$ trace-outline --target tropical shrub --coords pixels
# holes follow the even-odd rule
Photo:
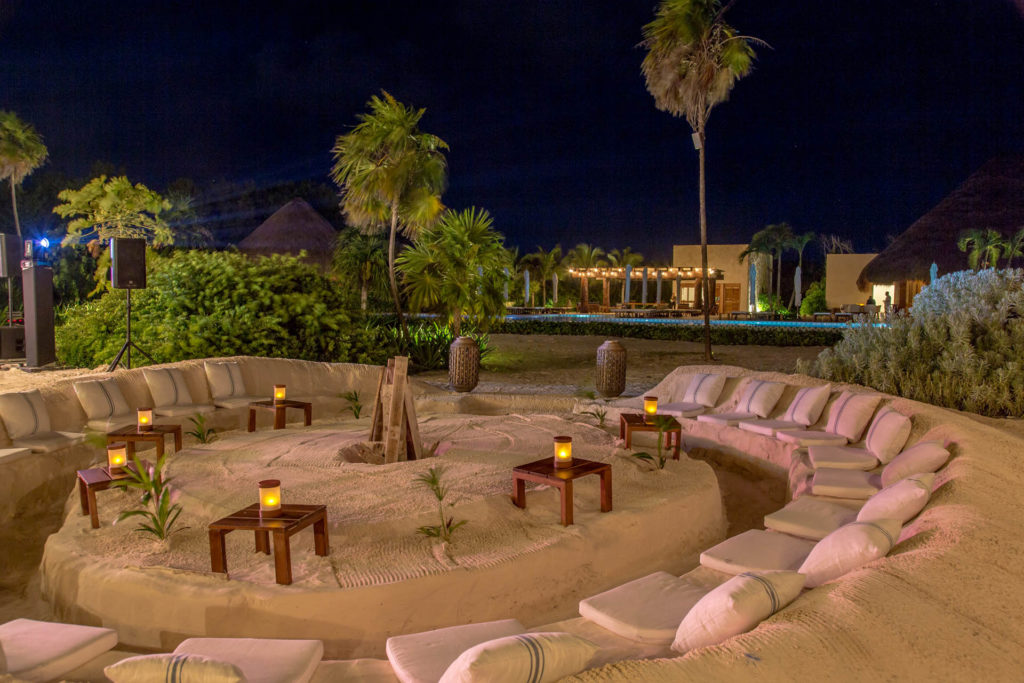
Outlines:
[[[606,321],[575,321],[555,318],[551,320],[504,320],[491,328],[491,333],[565,335],[584,335],[686,341],[703,341],[702,326],[635,322],[631,323]],[[760,325],[738,324],[734,325],[712,325],[711,330],[711,340],[714,345],[817,346],[829,346],[838,342],[842,337],[842,327],[789,327]]]
[[[759,311],[769,311],[785,315],[790,311],[783,305],[781,297],[777,294],[771,293],[760,293],[757,298],[757,307]]]
[[[854,325],[848,328],[841,342],[821,353],[814,363],[800,370],[832,381],[849,382],[873,387],[881,391],[942,406],[993,416],[1024,416],[1024,322],[1017,311],[1024,311],[1024,270],[1015,269],[1003,271],[959,272],[940,277],[915,297],[912,316],[895,316],[889,326]]]
[[[827,311],[828,309],[825,293],[825,280],[823,279],[811,284],[801,302],[799,314],[803,317],[809,317],[818,312]]]
[[[403,355],[410,357],[411,372],[447,369],[449,348],[455,339],[455,334],[449,326],[433,321],[422,321],[409,327],[409,339],[403,338],[399,328],[387,322],[388,318],[382,318],[379,322],[368,324],[366,338],[372,340],[376,353],[383,357],[375,362],[380,365],[392,356]],[[477,343],[481,351],[481,359],[491,352],[488,335],[481,333],[469,334]]]
[[[182,530],[174,528],[182,509],[181,505],[175,501],[179,494],[170,487],[171,478],[163,476],[166,454],[160,456],[155,465],[141,461],[136,454],[132,456],[134,467],[124,469],[125,477],[114,481],[113,486],[126,490],[131,489],[141,490],[140,507],[121,512],[116,521],[120,522],[132,517],[141,517],[136,531],[150,535],[158,540],[167,540],[172,533]]]

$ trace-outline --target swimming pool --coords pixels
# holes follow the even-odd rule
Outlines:
[[[622,318],[609,315],[595,314],[512,314],[505,316],[505,320],[512,321],[598,322],[626,324],[679,325],[699,326],[703,324],[703,318]],[[725,320],[711,319],[712,326],[793,328],[798,329],[844,329],[852,323],[846,322],[771,321],[763,320]],[[885,323],[873,323],[877,327],[883,327]]]

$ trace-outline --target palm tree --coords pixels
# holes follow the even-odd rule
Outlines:
[[[366,312],[368,305],[368,296],[371,285],[385,287],[387,266],[385,255],[386,244],[381,234],[366,234],[351,227],[339,235],[332,257],[332,269],[335,274],[343,277],[355,275],[359,283],[360,295],[360,309]]]
[[[754,254],[766,254],[777,261],[777,266],[773,265],[777,282],[776,287],[776,293],[781,300],[781,262],[783,251],[788,248],[793,236],[792,230],[788,224],[784,222],[779,224],[770,224],[752,236],[750,245],[740,254],[739,259],[741,263],[748,256]]]
[[[960,236],[957,244],[959,249],[964,252],[968,252],[968,262],[970,267],[975,270],[990,268],[995,268],[998,261],[1006,244],[1006,240],[1001,233],[993,229],[988,229],[973,229],[964,231]]]
[[[649,50],[641,65],[648,89],[655,99],[657,108],[676,116],[685,116],[693,132],[694,143],[699,153],[699,189],[701,256],[702,273],[708,273],[705,163],[706,149],[706,126],[713,107],[727,100],[736,81],[749,73],[755,55],[750,43],[755,40],[738,34],[735,29],[724,22],[723,16],[736,0],[723,6],[720,0],[663,0],[658,7],[655,19],[643,27],[643,45]],[[704,276],[703,283],[705,360],[712,360],[710,336],[710,279]]]
[[[30,123],[24,122],[13,112],[0,111],[0,180],[7,179],[10,185],[11,199],[16,231],[20,243],[22,234],[17,206],[16,188],[25,178],[44,163],[48,155],[48,151],[41,137]]]
[[[421,232],[412,245],[404,250],[397,260],[411,307],[415,310],[436,308],[445,312],[449,326],[456,337],[460,335],[463,315],[467,315],[476,329],[485,328],[489,321],[500,316],[504,309],[502,293],[503,271],[509,263],[502,235],[493,229],[493,221],[487,210],[471,208],[459,212],[446,211],[436,225]]]
[[[358,116],[360,123],[349,132],[337,137],[332,153],[334,160],[331,176],[341,190],[341,205],[349,224],[373,233],[389,225],[388,254],[389,285],[404,339],[410,338],[402,312],[395,270],[396,237],[399,231],[412,239],[420,229],[433,224],[443,209],[440,196],[446,184],[447,168],[444,152],[449,146],[437,136],[421,132],[418,125],[426,110],[410,108],[400,102],[383,90],[382,97],[372,96],[367,104],[369,112]]]
[[[803,251],[809,243],[816,239],[816,234],[813,232],[806,232],[799,235],[792,235],[787,244],[787,248],[797,251],[798,255],[798,263],[797,268],[802,274],[802,257]],[[797,283],[794,275],[794,290],[791,296],[790,303],[790,308],[795,304],[797,293]]]
[[[641,265],[643,262],[643,256],[641,253],[633,252],[629,246],[621,250],[617,249],[613,249],[608,252],[608,260],[611,266],[622,268],[627,266],[634,267]],[[624,278],[620,298],[620,300],[625,304],[625,280]]]
[[[563,261],[564,259],[561,246],[556,244],[549,252],[539,246],[537,251],[527,255],[524,259],[528,259],[537,268],[542,290],[542,303],[547,303],[546,286],[547,282],[553,275],[560,274],[564,271]]]
[[[770,234],[767,230],[762,230],[755,233],[751,238],[749,245],[740,254],[737,261],[741,264],[749,258],[752,260],[757,259],[760,266],[760,260],[756,257],[761,257],[768,262],[768,294],[770,294],[772,278],[771,270],[774,268],[774,249]],[[759,282],[762,278],[758,277]]]
[[[1024,226],[1011,237],[1007,239],[1004,248],[1004,256],[1007,260],[1006,268],[1011,268],[1013,264],[1013,260],[1018,257],[1024,256]]]
[[[597,268],[607,264],[602,257],[606,254],[603,249],[584,243],[579,243],[567,255],[568,262],[575,268],[584,270],[590,268]],[[589,278],[585,275],[581,275],[581,307],[585,313],[589,303]]]

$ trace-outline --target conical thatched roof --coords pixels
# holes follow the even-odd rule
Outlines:
[[[915,222],[890,245],[864,267],[857,284],[864,289],[868,283],[889,284],[903,280],[928,281],[930,264],[936,262],[940,274],[967,269],[967,255],[958,249],[957,240],[964,230],[993,228],[1008,237],[1024,227],[1024,155],[997,157],[987,162],[933,209]]]
[[[329,263],[337,233],[333,226],[307,202],[300,198],[295,198],[279,209],[238,244],[240,251],[256,255],[264,255],[278,253],[298,254],[302,250],[306,251],[310,261],[325,266]]]

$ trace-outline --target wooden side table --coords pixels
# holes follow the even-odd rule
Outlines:
[[[286,422],[286,408],[292,408],[304,410],[304,426],[311,426],[312,410],[312,403],[287,399],[282,401],[266,400],[256,401],[249,404],[248,432],[254,432],[256,427],[256,411],[261,409],[274,411],[274,429],[284,429]]]
[[[553,458],[548,458],[514,467],[512,475],[513,483],[513,501],[516,507],[526,508],[525,485],[526,481],[554,486],[560,491],[561,513],[561,524],[565,526],[573,525],[573,480],[592,474],[600,475],[601,512],[608,512],[612,510],[612,478],[611,465],[574,457],[572,467],[559,469],[554,467]]]
[[[227,574],[225,535],[235,530],[250,530],[255,532],[255,551],[270,554],[269,536],[273,534],[275,570],[277,584],[288,585],[292,583],[290,537],[309,526],[313,526],[315,554],[319,556],[329,555],[326,505],[283,504],[277,517],[261,517],[258,502],[233,514],[209,524],[208,529],[210,545],[212,571]]]
[[[630,449],[633,432],[658,432],[659,428],[655,425],[645,421],[644,415],[624,413],[620,415],[620,437],[625,443],[625,448]],[[673,459],[678,460],[680,456],[682,426],[674,417],[670,418],[674,424],[665,431],[665,448],[673,447]]]
[[[96,492],[108,489],[119,479],[125,476],[111,476],[107,468],[92,468],[77,471],[77,475],[82,515],[89,515],[91,519],[91,528],[100,528],[96,498]],[[134,470],[135,466],[132,462],[126,466]]]
[[[107,444],[124,441],[126,444],[127,454],[130,458],[135,451],[135,442],[153,442],[156,446],[156,454],[159,459],[164,453],[165,435],[173,434],[175,453],[182,449],[182,425],[170,424],[154,425],[148,429],[139,429],[136,424],[120,427],[106,434],[106,440]]]

